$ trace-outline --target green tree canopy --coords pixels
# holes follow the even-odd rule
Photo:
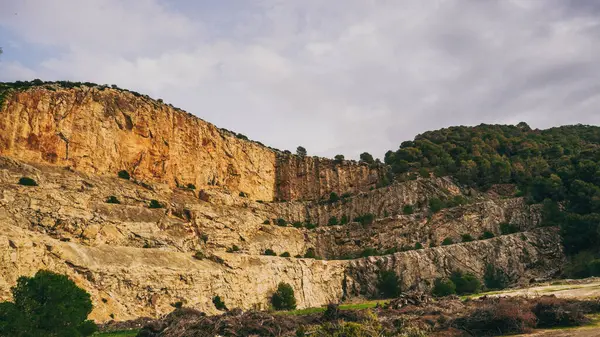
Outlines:
[[[0,336],[60,336],[71,337],[88,336],[97,330],[93,321],[86,320],[92,309],[92,303],[89,294],[78,286],[66,276],[40,269],[33,277],[19,277],[16,286],[12,288],[13,302],[0,303]]]

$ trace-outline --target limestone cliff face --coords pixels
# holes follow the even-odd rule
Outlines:
[[[339,194],[346,193],[356,193],[368,190],[375,187],[385,174],[384,166],[371,167],[364,163],[357,163],[346,161],[339,163],[328,159],[312,157],[302,157],[282,154],[277,157],[277,191],[279,200],[317,200],[329,197],[329,193],[334,192]]]
[[[236,193],[244,192],[254,199],[269,201],[276,197],[288,199],[316,198],[333,190],[340,193],[364,190],[376,183],[379,170],[356,164],[332,165],[330,161],[279,154],[259,144],[241,139],[183,111],[142,96],[109,88],[91,87],[64,89],[58,86],[41,86],[28,89],[8,92],[0,112],[0,154],[30,162],[67,166],[85,173],[115,176],[119,170],[128,170],[137,180],[168,184],[172,186],[192,184],[201,189],[224,188]]]

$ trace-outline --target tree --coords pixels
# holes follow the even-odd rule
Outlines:
[[[467,294],[471,294],[480,292],[482,286],[480,280],[474,275],[470,273],[464,273],[461,271],[456,271],[451,274],[450,279],[456,286],[456,293],[460,295]]]
[[[301,157],[305,157],[307,155],[307,151],[304,147],[300,146],[298,146],[296,150],[296,154]]]
[[[280,282],[277,289],[271,298],[271,302],[275,310],[292,310],[296,309],[296,301],[293,288],[292,286],[286,283]]]
[[[372,164],[374,163],[374,159],[372,155],[366,152],[365,152],[361,154],[360,155],[360,161],[368,164]]]
[[[394,271],[390,270],[381,270],[378,275],[378,280],[377,287],[379,294],[382,298],[393,298],[398,297],[401,291],[400,284],[400,279],[398,275]]]
[[[43,270],[39,270],[33,277],[20,277],[17,281],[17,285],[11,289],[14,302],[8,302],[0,303],[0,336],[90,336],[97,330],[96,325],[87,318],[92,309],[92,303],[89,294],[78,286],[66,276]]]
[[[442,297],[454,294],[456,293],[456,286],[452,280],[444,278],[437,278],[434,283],[434,287],[432,291],[432,294],[436,297]]]
[[[228,309],[227,307],[220,297],[219,295],[213,297],[212,301],[215,306],[216,309],[222,311],[228,311]]]
[[[344,161],[345,159],[344,155],[339,154],[335,156],[334,159],[337,163],[340,163]]]

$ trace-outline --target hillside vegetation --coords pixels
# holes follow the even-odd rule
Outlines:
[[[385,156],[385,163],[390,165],[394,173],[403,176],[419,175],[426,176],[432,173],[438,176],[451,175],[462,184],[485,190],[495,184],[516,184],[518,188],[517,196],[525,196],[530,203],[543,203],[544,225],[561,225],[566,254],[578,255],[573,262],[578,265],[573,273],[580,277],[600,274],[600,262],[597,257],[600,240],[600,150],[600,127],[583,125],[565,126],[543,130],[533,130],[523,122],[516,126],[494,125],[482,125],[474,127],[454,127],[423,133],[411,141],[403,142],[397,151],[388,151]]]

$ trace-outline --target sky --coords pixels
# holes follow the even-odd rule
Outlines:
[[[378,158],[421,132],[456,125],[476,125],[482,123],[515,124],[525,120],[531,127],[544,128],[566,124],[600,124],[600,1],[592,0],[159,0],[0,0],[0,81],[41,79],[83,81],[115,85],[159,98],[220,127],[235,131],[273,147],[293,151],[301,144],[310,155],[329,156],[340,154],[356,159],[365,150]]]

